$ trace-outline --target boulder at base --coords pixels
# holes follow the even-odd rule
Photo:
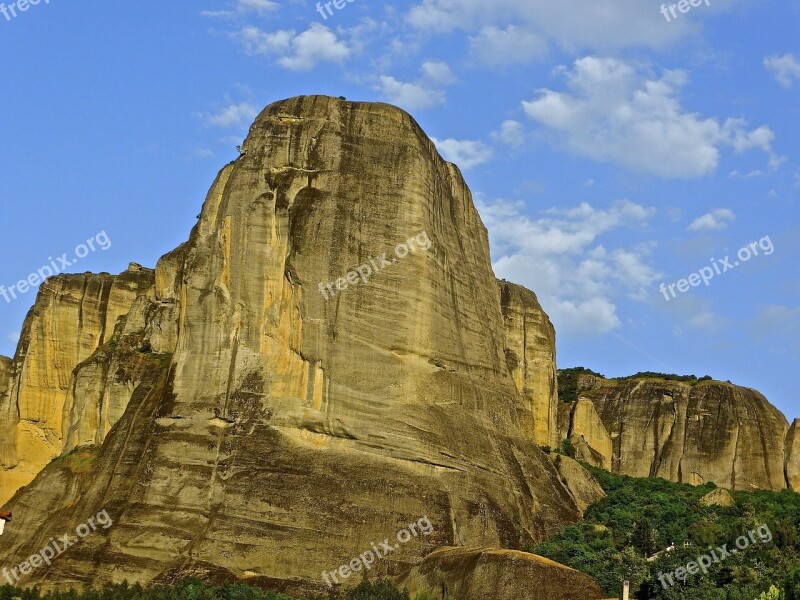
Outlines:
[[[716,488],[701,498],[700,503],[706,506],[714,506],[729,507],[734,505],[735,501],[728,490],[721,488]]]
[[[431,594],[437,599],[446,599],[451,596],[459,600],[597,600],[605,597],[597,583],[587,575],[540,556],[519,551],[484,548],[462,548],[444,547],[433,552],[401,579],[400,585],[408,588],[412,595],[423,592]]]

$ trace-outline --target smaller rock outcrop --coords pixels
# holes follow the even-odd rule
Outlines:
[[[697,485],[709,482],[730,489],[800,489],[800,445],[796,433],[796,424],[790,429],[785,417],[758,391],[711,379],[646,373],[632,377],[608,380],[586,369],[573,369],[565,372],[560,395],[571,400],[567,407],[559,407],[559,431],[562,439],[570,439],[577,459],[633,477],[660,477],[672,481]]]
[[[0,394],[3,394],[7,390],[10,385],[10,380],[12,369],[12,359],[4,356],[0,356]]]
[[[702,497],[699,502],[703,505],[708,506],[713,506],[728,507],[733,506],[735,502],[729,491],[723,488],[717,488]]]
[[[569,423],[566,438],[571,440],[576,450],[576,458],[604,469],[610,469],[613,451],[612,441],[591,400],[581,398],[571,406]]]
[[[0,506],[8,501],[19,488],[30,483],[46,464],[61,453],[71,411],[70,397],[75,391],[73,372],[79,365],[91,357],[99,347],[110,340],[118,319],[125,316],[138,296],[153,285],[153,270],[132,267],[121,275],[96,274],[61,275],[48,279],[40,288],[37,298],[24,323],[16,355],[11,366],[6,358],[0,367]],[[95,390],[103,386],[97,372],[87,378],[85,369],[81,386]],[[101,414],[102,428],[106,433],[113,423]]]
[[[558,454],[551,454],[550,457],[554,464],[562,482],[569,491],[582,514],[592,505],[603,499],[607,495],[594,477],[574,459]]]
[[[424,592],[439,598],[455,597],[459,600],[493,600],[504,599],[527,600],[597,600],[605,597],[597,583],[587,575],[540,556],[518,551],[483,548],[459,548],[445,547],[432,552],[400,582],[401,586],[406,586],[412,594]]]
[[[785,468],[788,487],[796,492],[800,492],[800,419],[796,419],[792,424],[787,435],[785,448],[786,460],[786,464]]]

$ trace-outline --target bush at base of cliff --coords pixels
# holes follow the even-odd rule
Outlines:
[[[109,585],[97,590],[88,590],[80,593],[73,590],[41,594],[38,589],[21,589],[8,585],[0,586],[0,600],[312,600],[305,598],[295,598],[284,594],[263,591],[259,588],[251,587],[244,583],[231,584],[220,587],[213,587],[195,579],[188,579],[169,586],[160,585],[145,587],[138,584],[130,585],[126,582],[116,585]],[[411,600],[408,590],[400,590],[389,581],[363,582],[354,589],[314,600]],[[432,596],[422,594],[415,596],[414,600],[435,600]]]

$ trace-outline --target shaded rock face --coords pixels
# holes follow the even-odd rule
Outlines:
[[[65,419],[52,427],[51,458],[60,441],[68,449],[105,440],[89,463],[69,457],[49,465],[7,505],[16,515],[6,533],[0,559],[13,565],[104,508],[115,525],[91,535],[26,581],[55,585],[146,580],[201,571],[302,589],[425,514],[435,533],[404,545],[373,568],[375,574],[398,575],[438,545],[508,546],[540,540],[557,526],[579,519],[580,511],[536,440],[550,435],[553,397],[551,328],[532,296],[517,288],[502,308],[490,262],[487,235],[459,171],[439,157],[434,146],[408,114],[387,105],[348,103],[322,97],[302,97],[270,105],[253,124],[240,158],[219,172],[188,242],[159,260],[153,281],[122,302],[113,340],[96,334],[69,367],[75,385],[59,387]],[[375,271],[362,282],[347,274],[374,261]],[[528,365],[509,369],[509,348]],[[414,240],[416,249],[403,254],[394,247]]]
[[[605,498],[606,494],[597,480],[577,461],[569,457],[553,453],[550,457],[559,474],[562,482],[569,491],[583,515],[589,507]]]
[[[682,382],[652,379],[611,381],[591,376],[585,383],[581,380],[580,397],[590,400],[612,442],[612,471],[638,477],[660,477],[673,481],[698,485],[709,481],[728,489],[785,489],[787,485],[784,469],[784,446],[789,426],[784,416],[758,392],[725,383],[709,381],[691,385]],[[605,454],[604,436],[599,435],[601,442],[591,448],[601,455]],[[579,419],[569,423],[570,431],[582,425]]]
[[[581,398],[571,405],[569,413],[569,423],[565,436],[572,441],[575,448],[577,458],[601,468],[610,469],[612,463],[613,447],[612,440],[598,414],[593,403],[589,399]]]
[[[508,599],[531,600],[592,600],[604,598],[604,594],[594,580],[584,574],[539,556],[522,552],[476,548],[442,548],[433,553],[401,580],[401,585],[407,586],[412,594],[425,592],[438,599],[445,599],[451,596],[460,600],[489,600]]]
[[[786,438],[785,453],[786,451],[786,476],[788,487],[796,492],[800,492],[800,419],[796,419],[792,424]]]
[[[557,420],[558,414],[558,403],[555,336],[555,329],[533,293],[520,285],[499,281],[500,303],[506,333],[505,350],[506,361],[520,398],[524,402],[519,411],[526,416],[523,428],[539,445],[554,447],[558,442]]]
[[[61,453],[64,446],[64,431],[70,426],[69,419],[71,408],[68,398],[74,390],[73,370],[111,338],[117,320],[128,313],[136,297],[153,284],[153,270],[134,270],[118,276],[104,275],[63,275],[52,278],[42,285],[35,304],[25,320],[13,365],[5,367],[11,376],[0,377],[6,384],[0,384],[0,505],[4,504],[19,488],[29,483],[48,462]],[[113,423],[110,418],[105,418],[103,424],[95,427],[92,437],[100,441]]]
[[[10,379],[13,367],[13,362],[11,358],[3,356],[0,356],[0,394],[4,394],[10,385]]]

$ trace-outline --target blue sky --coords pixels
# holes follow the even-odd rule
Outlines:
[[[125,3],[45,0],[0,17],[3,109],[0,113],[0,284],[8,288],[65,252],[72,260],[78,245],[104,231],[112,246],[87,253],[69,271],[120,272],[130,260],[153,267],[158,257],[186,239],[217,170],[230,161],[256,112],[273,101],[300,94],[343,95],[352,100],[392,102],[410,111],[437,143],[443,155],[462,167],[490,232],[496,273],[534,289],[559,330],[559,366],[585,365],[612,377],[647,370],[709,375],[760,390],[791,419],[800,415],[800,400],[790,377],[800,357],[800,212],[800,88],[800,1],[712,0],[663,16],[660,2],[645,0],[424,0],[382,3],[371,0],[343,1],[323,18],[312,1],[231,0]],[[10,355],[35,291],[7,303],[0,295],[0,353]],[[681,293],[677,281],[736,255],[753,241],[760,254]],[[658,288],[675,284],[669,302]]]

